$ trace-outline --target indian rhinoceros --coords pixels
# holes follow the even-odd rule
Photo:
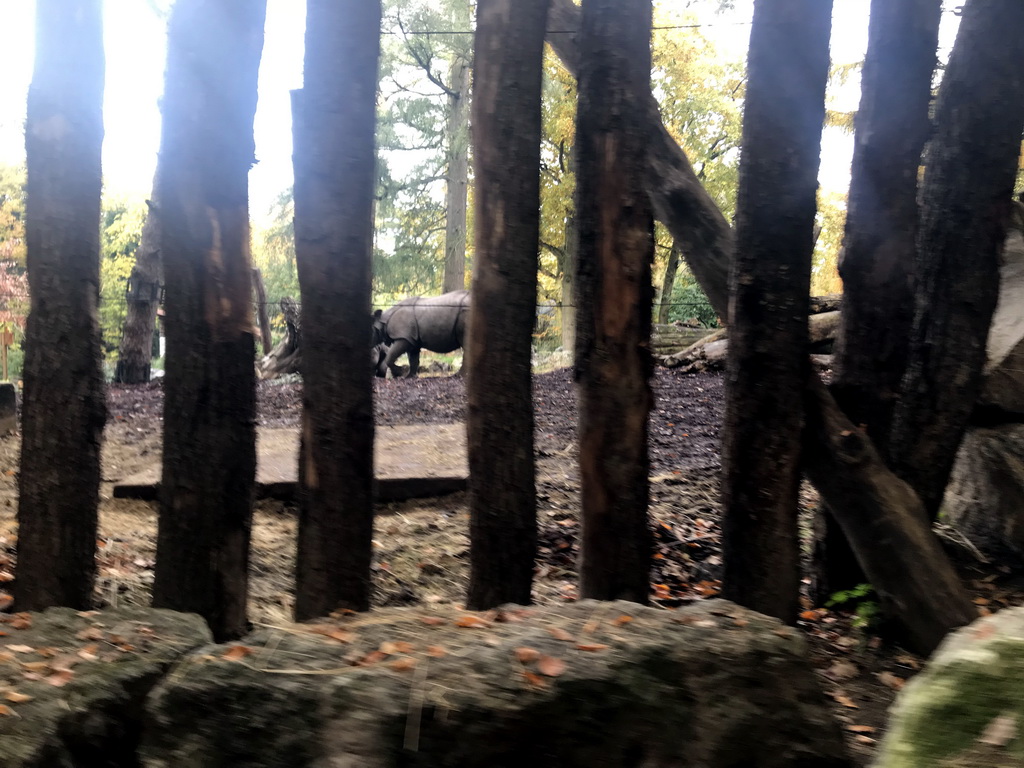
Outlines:
[[[402,300],[386,311],[377,310],[373,317],[373,345],[384,344],[387,348],[386,354],[377,365],[377,375],[383,377],[401,355],[408,354],[409,369],[404,376],[408,378],[415,377],[419,367],[419,354],[421,349],[442,353],[451,352],[464,346],[470,304],[469,291],[460,290],[433,297],[413,297]]]

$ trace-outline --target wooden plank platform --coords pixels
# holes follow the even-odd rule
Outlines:
[[[377,500],[382,502],[439,496],[464,490],[467,486],[468,474],[464,424],[444,424],[443,425],[381,426],[376,427],[375,454],[376,488]],[[299,435],[297,429],[260,429],[257,436],[257,497],[291,500],[296,496]],[[113,497],[156,500],[159,493],[160,461],[158,456],[149,467],[114,484]]]

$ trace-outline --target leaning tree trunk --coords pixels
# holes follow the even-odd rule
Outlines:
[[[918,215],[917,191],[922,149],[930,131],[929,108],[942,0],[912,0],[896,3],[886,0],[872,0],[868,45],[862,78],[862,96],[855,123],[856,133],[844,246],[840,266],[845,299],[835,359],[836,376],[833,391],[841,407],[855,424],[864,425],[882,456],[886,456],[892,413],[905,371],[913,311],[912,279]],[[826,514],[823,521],[824,535],[816,544],[817,560],[812,590],[820,601],[835,591],[852,588],[866,579],[833,516]]]
[[[114,380],[119,383],[132,384],[144,383],[150,380],[153,342],[161,289],[160,226],[160,209],[158,194],[159,184],[159,167],[154,181],[152,198],[146,202],[148,210],[135,260],[129,279],[129,291],[127,299],[127,313],[123,329]]]
[[[756,0],[750,41],[737,212],[735,261],[732,276],[729,350],[723,442],[723,595],[739,604],[794,624],[799,609],[800,563],[798,497],[801,474],[802,391],[807,375],[809,293],[820,147],[828,69],[832,0]]]
[[[632,110],[633,94],[650,90],[651,0],[584,0],[580,42],[579,101],[575,147],[577,184],[576,209],[579,224],[578,309],[576,376],[579,386],[579,416],[582,525],[580,588],[582,597],[648,602],[651,555],[647,521],[649,465],[647,425],[652,398],[649,380],[652,370],[650,350],[653,242],[653,213],[642,185],[649,134]]]
[[[447,133],[448,141],[446,226],[443,289],[444,293],[465,289],[466,230],[469,156],[470,67],[460,55],[456,55],[452,66],[451,89]],[[464,23],[467,28],[469,24],[467,5]]]
[[[664,273],[660,295],[660,300],[657,311],[657,323],[662,324],[668,324],[675,281],[679,267],[681,254],[679,246],[673,241]]]
[[[919,493],[930,518],[936,517],[955,457],[980,389],[989,328],[998,297],[1000,261],[1018,165],[1024,120],[1024,4],[1016,0],[971,0],[965,5],[956,41],[940,87],[935,113],[936,132],[929,147],[921,197],[921,221],[918,242],[916,308],[910,360],[894,422],[890,451],[895,470]]]
[[[249,542],[255,477],[255,382],[248,209],[248,172],[254,161],[253,122],[266,7],[265,0],[177,0],[169,24],[159,198],[162,212],[161,240],[166,286],[167,370],[165,388],[163,468],[153,605],[201,614],[219,641],[239,636],[247,630],[246,611]]]
[[[27,266],[31,305],[27,323],[18,516],[19,531],[15,599],[18,610],[38,610],[55,605],[89,608],[94,584],[101,439],[105,410],[97,305],[99,282],[99,230],[101,187],[102,112],[104,69],[101,0],[36,0],[36,63],[29,92],[26,126],[27,184],[26,217]]]
[[[323,616],[339,609],[366,610],[370,607],[373,518],[373,463],[374,441],[372,372],[367,362],[370,331],[376,105],[381,11],[380,0],[307,0],[304,90],[293,92],[296,262],[302,295],[303,361],[303,410],[299,476],[299,523],[295,614],[297,621]]]
[[[470,581],[467,606],[477,609],[490,608],[505,602],[529,603],[536,550],[536,513],[531,360],[537,286],[537,254],[539,227],[542,62],[548,0],[479,0],[477,11],[475,86],[473,105],[475,182],[476,252],[467,350],[467,424],[470,476]]]
[[[663,126],[652,91],[646,85],[632,94],[635,105],[631,113],[643,122],[649,139],[646,172],[641,179],[659,218],[681,246],[691,270],[720,317],[728,317],[728,276],[734,245],[733,233],[723,215],[697,178],[684,152]],[[862,469],[850,468],[842,478],[843,486],[822,483],[819,489],[844,528],[861,532],[890,521],[907,537],[931,536],[926,521],[915,516],[909,497],[899,494],[876,494],[855,476],[888,485],[897,479],[880,460]],[[882,567],[875,572],[888,581],[875,585],[893,596],[887,607],[915,602],[915,611],[890,614],[906,635],[923,638],[917,648],[926,653],[934,649],[948,631],[971,619],[971,603],[966,591],[950,586],[947,594],[918,594],[905,580],[891,575],[892,571]],[[955,570],[940,549],[928,548],[908,553],[886,539],[855,538],[849,534],[861,563],[885,558],[917,576],[929,572],[948,585],[957,584]],[[577,72],[580,59],[577,36],[567,32],[580,29],[580,9],[570,0],[552,0],[549,25],[560,32],[548,40],[570,72]],[[846,465],[837,439],[857,427],[847,420],[837,426],[838,435],[816,432],[809,435],[804,454],[817,450],[831,462],[832,471],[841,472]],[[823,403],[838,410],[826,390],[820,393]]]

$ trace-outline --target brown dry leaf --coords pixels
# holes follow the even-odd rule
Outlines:
[[[22,664],[22,668],[30,672],[41,672],[50,669],[50,663],[46,661],[37,661],[35,662],[27,662]]]
[[[855,733],[861,733],[863,734],[875,732],[876,728],[866,725],[850,724],[844,726],[845,730]]]
[[[530,647],[520,647],[515,650],[516,659],[523,664],[528,664],[533,662],[540,658],[540,654],[538,650]]]
[[[6,705],[0,705],[0,716],[16,716],[15,711]]]
[[[744,627],[750,624],[749,619],[741,618],[735,618],[732,622],[734,626],[739,627]]]
[[[628,615],[623,614],[616,618],[612,622],[614,626],[623,626],[633,621],[633,617]]]
[[[94,626],[82,630],[76,634],[76,638],[82,640],[94,641],[102,639],[104,634],[102,629]]]
[[[589,620],[583,627],[581,631],[582,634],[592,634],[598,630],[599,626],[599,622],[596,620]]]
[[[595,643],[591,644],[580,643],[582,644],[577,644],[576,648],[581,651],[594,652],[605,650],[610,646],[606,644]]]
[[[555,639],[567,642],[571,642],[575,639],[571,634],[563,629],[556,627],[551,627],[547,630]]]
[[[984,597],[979,597],[973,598],[973,603],[980,606],[988,606],[991,602],[990,600]]]
[[[8,622],[8,623],[11,628],[18,630],[29,629],[32,625],[32,619],[30,614],[26,613],[19,613],[14,615],[14,619]]]
[[[71,670],[63,669],[54,672],[45,679],[47,683],[55,687],[63,687],[74,678],[74,674]]]
[[[354,632],[348,630],[338,629],[334,629],[322,633],[324,636],[341,643],[347,644],[352,642],[356,636]]]
[[[525,680],[530,687],[542,688],[546,687],[547,683],[544,678],[524,669],[522,673]]]
[[[855,741],[862,744],[868,745],[872,745],[876,743],[876,739],[862,734],[855,735]]]
[[[15,660],[15,655],[6,651],[0,651],[0,663],[7,663],[11,662]]]
[[[0,571],[0,583],[5,583],[10,582],[14,580],[14,575],[7,571]]]
[[[35,650],[32,646],[20,645],[10,645],[6,646],[8,650],[17,653],[30,653]]]
[[[378,649],[382,652],[390,655],[411,653],[415,650],[415,646],[409,642],[401,641],[384,641]]]
[[[905,684],[905,680],[887,671],[883,671],[876,674],[877,679],[885,685],[895,690],[900,690]]]
[[[845,707],[853,709],[859,709],[859,706],[851,699],[847,696],[841,693],[836,692],[832,693],[832,697],[836,702]]]
[[[89,661],[94,661],[98,659],[98,655],[97,654],[99,646],[95,643],[84,647],[78,651],[77,655],[84,660]]]
[[[816,610],[806,610],[800,613],[799,618],[806,621],[818,621],[820,618],[820,613]]]
[[[429,645],[426,650],[426,656],[434,658],[439,658],[447,655],[447,651],[442,646],[434,645]]]
[[[842,682],[858,676],[859,670],[857,666],[851,662],[847,661],[836,661],[825,671],[825,675],[830,679],[837,682]]]
[[[10,606],[13,602],[13,596],[7,593],[0,592],[0,610],[3,610]]]
[[[401,672],[413,670],[417,664],[416,659],[409,657],[404,657],[394,661],[389,665],[392,670]]]
[[[559,676],[565,672],[567,666],[565,661],[560,658],[544,655],[537,660],[537,670],[542,674],[549,677],[555,677]]]
[[[378,650],[371,652],[362,658],[359,665],[371,665],[386,659],[388,655]]]
[[[447,620],[443,618],[435,616],[424,616],[419,620],[424,624],[430,626],[437,626],[446,624]]]
[[[4,696],[5,700],[15,703],[22,703],[30,701],[34,699],[34,697],[26,694],[22,694],[12,690],[8,690]]]
[[[490,626],[490,622],[479,616],[468,614],[459,618],[456,622],[456,626],[462,628],[485,628]]]
[[[253,649],[247,646],[241,645],[233,645],[228,651],[223,654],[221,658],[227,660],[240,660],[254,653]]]

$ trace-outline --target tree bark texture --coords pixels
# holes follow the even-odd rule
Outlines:
[[[905,368],[913,313],[912,279],[918,217],[917,192],[922,150],[930,132],[929,110],[942,0],[909,0],[897,3],[873,0],[870,12],[868,48],[863,68],[861,101],[855,122],[856,132],[844,245],[840,266],[845,298],[833,389],[843,409],[855,424],[863,424],[884,457],[892,412]]]
[[[942,0],[911,0],[899,3],[873,0],[870,12],[868,48],[863,70],[861,103],[855,121],[855,143],[844,245],[840,266],[845,296],[842,324],[835,355],[836,378],[832,389],[842,409],[856,425],[864,425],[881,455],[886,456],[892,414],[905,370],[913,312],[913,275],[918,214],[917,193],[922,150],[931,130],[929,110]],[[866,581],[834,517],[826,513],[816,561],[815,592],[821,597]]]
[[[127,315],[125,320],[114,379],[119,383],[132,384],[145,383],[150,381],[154,334],[161,293],[160,216],[158,195],[159,179],[154,177],[153,193],[147,204],[148,210],[135,260],[129,279],[130,291],[127,298]]]
[[[468,608],[485,609],[507,602],[530,603],[536,548],[536,512],[531,369],[531,347],[535,316],[539,222],[542,59],[548,0],[479,0],[477,11],[473,113],[475,180],[475,262],[467,350],[467,382],[471,557]]]
[[[576,302],[576,292],[578,252],[579,241],[575,214],[571,213],[567,216],[564,229],[565,233],[561,273],[561,329],[562,349],[567,351],[574,350],[577,321]]]
[[[736,224],[736,254],[732,274],[725,414],[722,447],[723,475],[723,594],[734,602],[794,624],[799,608],[800,562],[798,499],[801,469],[802,390],[807,377],[809,292],[820,147],[828,69],[832,0],[755,0],[750,42]]]
[[[894,420],[890,451],[894,468],[920,495],[927,513],[933,518],[938,512],[955,456],[980,390],[989,328],[998,297],[1000,260],[1008,222],[1024,124],[1024,70],[1018,65],[1024,56],[1024,4],[1010,0],[971,0],[964,8],[957,39],[941,84],[935,111],[935,134],[929,147],[921,194],[921,217],[918,237],[914,325],[910,358]]]
[[[648,602],[651,551],[647,521],[649,465],[647,431],[652,398],[649,380],[652,370],[650,343],[652,299],[653,213],[642,184],[651,125],[634,114],[635,93],[650,92],[651,0],[584,0],[580,42],[579,101],[575,147],[577,166],[576,209],[579,227],[576,376],[579,387],[579,415],[582,527],[580,589],[582,597]]]
[[[105,67],[100,0],[38,0],[36,8],[36,59],[29,95],[26,128],[27,180],[26,220],[27,266],[31,303],[27,324],[18,515],[18,558],[14,597],[18,611],[40,610],[56,605],[85,609],[90,606],[96,571],[95,558],[101,434],[106,417],[97,308],[99,287],[99,230],[101,187],[102,110]]]
[[[367,361],[370,338],[373,201],[376,177],[375,130],[381,11],[380,0],[308,0],[304,88],[293,97],[296,259],[302,295],[303,363],[303,415],[300,460],[300,509],[295,616],[298,621],[325,615],[340,608],[366,610],[370,607],[373,518],[373,461],[374,441],[372,373]]]
[[[445,259],[443,286],[443,293],[465,289],[466,232],[469,155],[470,67],[460,56],[456,55],[452,66],[451,93],[448,101],[449,111],[447,132],[448,142]]]
[[[667,262],[660,292],[660,300],[657,310],[657,324],[668,324],[675,281],[679,267],[681,255],[679,247],[673,242]]]
[[[166,286],[166,359],[163,467],[153,605],[201,614],[219,641],[240,636],[247,630],[246,609],[249,546],[255,471],[255,379],[247,173],[254,162],[253,123],[265,17],[265,0],[177,0],[169,22],[159,198],[162,213],[161,240]]]
[[[901,639],[916,652],[928,656],[950,630],[974,621],[978,614],[936,538],[925,523],[923,504],[911,488],[888,470],[869,438],[842,413],[819,378],[813,376],[805,392],[804,466],[811,481],[829,502],[878,596],[885,616],[896,623]]]

